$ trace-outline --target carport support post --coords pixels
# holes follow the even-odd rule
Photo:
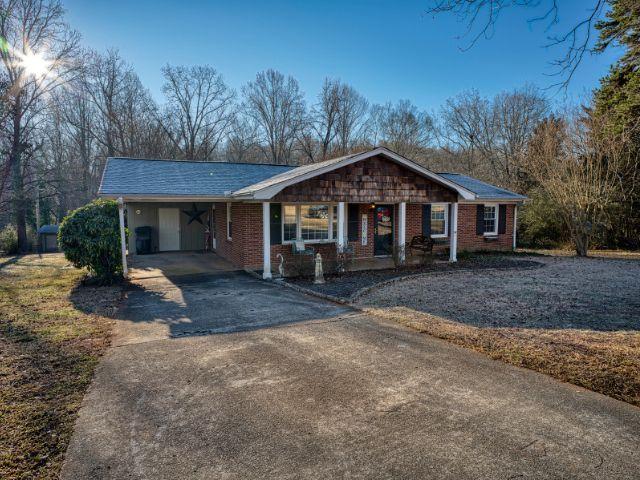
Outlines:
[[[457,262],[457,250],[458,210],[458,202],[451,203],[451,215],[450,240],[450,262]]]
[[[270,221],[270,202],[263,202],[262,207],[263,205],[263,279],[267,280],[272,278],[271,268],[271,264]]]
[[[398,246],[397,244],[398,252],[398,258],[401,264],[404,264],[406,252],[405,253],[406,233],[406,202],[402,202],[399,204],[398,219],[399,226],[398,229]]]
[[[337,245],[338,253],[342,253],[344,251],[345,241],[344,229],[345,223],[345,202],[338,202],[337,209]]]
[[[121,247],[121,254],[123,275],[125,278],[128,277],[128,270],[126,254],[126,238],[124,216],[124,202],[122,196],[117,199],[119,218],[120,235]]]

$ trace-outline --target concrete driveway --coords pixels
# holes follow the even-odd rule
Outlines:
[[[117,328],[116,345],[104,357],[80,413],[62,474],[63,479],[140,478],[151,479],[378,478],[489,479],[637,479],[640,460],[640,409],[533,372],[492,361],[486,357],[324,301],[312,298],[236,273],[224,273],[193,283],[188,278],[147,282],[130,293]]]

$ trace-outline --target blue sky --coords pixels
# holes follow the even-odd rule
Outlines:
[[[85,45],[100,50],[117,47],[123,57],[134,66],[142,81],[157,99],[161,98],[161,67],[167,63],[177,65],[208,64],[219,70],[230,85],[238,90],[260,70],[275,68],[296,78],[309,101],[313,101],[325,76],[338,78],[352,85],[374,103],[409,99],[422,109],[437,110],[446,99],[466,89],[475,88],[487,96],[528,83],[549,87],[556,79],[547,75],[553,71],[549,64],[560,52],[541,48],[546,42],[544,24],[529,25],[527,21],[535,12],[519,9],[502,16],[492,39],[479,41],[470,51],[460,51],[466,42],[455,38],[464,32],[464,26],[451,16],[432,17],[425,14],[428,1],[395,2],[386,0],[260,1],[249,0],[196,2],[153,0],[66,0],[68,22],[82,34]],[[598,85],[598,79],[607,73],[618,52],[586,57],[568,91],[568,101],[577,101]],[[586,11],[585,0],[566,0],[561,3],[559,32]],[[553,101],[566,102],[564,95],[553,92]]]

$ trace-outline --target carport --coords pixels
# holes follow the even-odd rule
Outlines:
[[[150,255],[129,255],[129,262],[130,267],[129,274],[132,280],[139,280],[165,277],[169,278],[186,276],[212,274],[237,271],[237,267],[213,252],[200,252],[196,251],[186,252],[175,251],[177,252],[163,252]]]

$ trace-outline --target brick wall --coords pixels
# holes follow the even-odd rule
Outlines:
[[[232,203],[231,209],[232,223],[232,240],[227,240],[227,212],[226,203],[216,203],[216,253],[240,267],[262,268],[262,204],[256,203]]]
[[[469,250],[508,250],[512,248],[513,236],[513,225],[514,205],[507,205],[506,226],[505,233],[497,235],[497,239],[489,241],[483,234],[476,235],[476,218],[477,206],[474,204],[459,204],[458,211],[458,251]]]

